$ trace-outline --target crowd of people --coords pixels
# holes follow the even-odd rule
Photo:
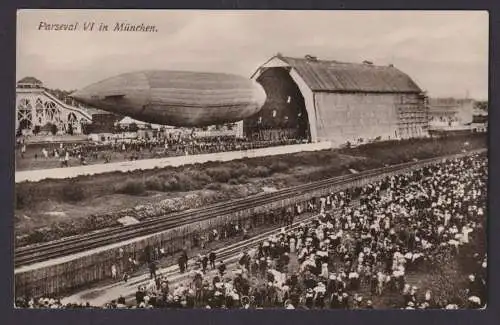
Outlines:
[[[155,158],[202,154],[231,151],[248,150],[284,145],[299,144],[304,142],[300,140],[283,138],[279,140],[265,141],[257,141],[244,138],[238,138],[230,136],[223,137],[197,138],[165,137],[167,138],[152,138],[148,139],[142,138],[122,140],[116,139],[104,142],[61,144],[43,147],[39,152],[35,152],[32,157],[36,160],[41,159],[55,159],[60,161],[60,167],[68,167],[74,159],[77,165],[85,165],[94,162],[102,162],[107,163],[116,159],[135,160],[150,158]],[[26,144],[19,142],[18,147],[21,159],[29,158],[26,152]]]
[[[474,272],[462,279],[456,278],[456,284],[464,283],[464,298],[459,295],[445,296],[434,286],[416,287],[411,279],[414,274],[431,272],[459,256],[472,242],[475,237],[485,236],[487,165],[486,156],[476,155],[444,162],[401,175],[393,176],[354,191],[333,193],[308,204],[320,214],[310,222],[284,228],[255,247],[242,253],[235,265],[227,264],[213,253],[197,255],[195,266],[188,270],[186,251],[180,256],[178,262],[183,272],[189,272],[188,281],[170,283],[167,276],[154,271],[148,284],[139,287],[132,302],[120,297],[108,304],[107,308],[218,308],[355,309],[388,308],[419,309],[432,309],[485,308],[487,301],[486,279],[487,259],[485,251],[475,251],[469,259],[475,262]],[[55,299],[26,299],[18,302],[18,306],[56,308],[62,305]],[[359,204],[350,203],[354,197]],[[81,305],[69,307],[89,307]]]
[[[136,301],[137,307],[169,307],[252,308],[373,308],[373,301],[378,297],[389,294],[398,297],[392,307],[410,309],[443,308],[480,308],[486,304],[486,255],[474,256],[482,262],[477,274],[469,275],[468,299],[466,305],[456,297],[434,297],[433,288],[417,288],[407,282],[408,273],[428,270],[442,262],[443,254],[456,257],[463,245],[467,245],[473,232],[482,232],[486,195],[486,160],[475,157],[452,161],[373,184],[362,189],[358,208],[349,205],[350,198],[344,193],[327,196],[319,203],[321,215],[309,225],[305,224],[297,229],[281,232],[241,256],[236,269],[228,272],[223,260],[210,267],[217,269],[217,275],[207,276],[206,256],[200,256],[191,283],[170,287],[166,278],[160,277],[149,285],[138,290]],[[335,213],[324,212],[334,209]]]

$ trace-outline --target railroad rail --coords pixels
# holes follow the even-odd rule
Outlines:
[[[451,155],[394,165],[362,172],[357,174],[345,175],[283,189],[272,193],[260,194],[245,198],[214,204],[203,208],[187,210],[182,212],[166,215],[131,225],[106,229],[101,231],[65,238],[60,240],[17,248],[15,252],[15,268],[70,255],[139,237],[158,233],[181,226],[260,206],[324,188],[337,185],[343,185],[366,178],[380,176],[426,166],[447,159],[451,159],[486,151],[486,149],[482,149],[460,154]]]

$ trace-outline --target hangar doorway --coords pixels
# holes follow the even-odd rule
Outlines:
[[[310,142],[311,137],[310,133],[309,120],[303,96],[295,82],[289,74],[289,68],[283,67],[270,67],[260,74],[256,80],[265,90],[267,97],[262,109],[255,115],[245,120],[243,124],[245,136],[251,139],[263,141],[293,139]]]

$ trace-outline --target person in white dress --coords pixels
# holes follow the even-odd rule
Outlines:
[[[115,279],[117,278],[117,269],[115,264],[112,264],[111,269],[112,278]]]

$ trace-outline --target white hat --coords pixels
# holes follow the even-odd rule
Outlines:
[[[475,296],[472,296],[468,298],[469,301],[475,303],[479,305],[481,304],[481,299],[479,297]]]

